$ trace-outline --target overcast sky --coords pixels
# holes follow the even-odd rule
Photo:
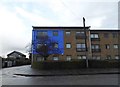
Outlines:
[[[118,2],[119,0],[76,0],[0,0],[0,56],[6,56],[6,54],[12,51],[16,50],[21,52],[26,53],[26,45],[30,43],[31,42],[32,32],[32,26],[83,26],[82,23],[82,17],[85,17],[86,21],[86,26],[91,26],[91,29],[117,29],[118,25]]]

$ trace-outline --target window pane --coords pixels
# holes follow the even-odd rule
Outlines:
[[[108,44],[105,45],[106,49],[110,49],[110,45]]]
[[[66,31],[66,35],[70,35],[70,31]]]
[[[81,45],[79,44],[77,44],[77,48],[81,48]]]
[[[43,44],[37,44],[37,49],[39,49],[42,45]]]
[[[55,43],[54,48],[58,48],[58,43]]]
[[[98,34],[95,34],[95,38],[98,38]]]
[[[83,58],[79,55],[77,55],[78,60],[79,59],[81,59]]]
[[[71,48],[71,44],[66,44],[66,48]]]
[[[115,59],[119,59],[119,58],[118,54],[116,57],[115,55]]]
[[[60,59],[57,57],[53,57],[53,60],[58,61]]]
[[[85,48],[85,44],[82,44],[82,48]]]
[[[91,48],[94,49],[94,45],[92,45]]]
[[[80,34],[80,32],[76,32],[76,34]]]
[[[58,36],[58,31],[53,31],[53,36]]]
[[[91,34],[91,38],[99,38],[98,34]]]
[[[116,43],[114,46],[115,49],[118,49],[118,45]]]
[[[95,35],[91,34],[91,38],[94,38],[94,36]]]
[[[66,60],[69,61],[71,60],[71,56],[67,56]]]
[[[86,59],[86,56],[82,56],[82,59]]]
[[[99,49],[99,45],[95,45],[95,49]]]
[[[117,33],[113,33],[113,38],[117,38],[118,33],[117,35]]]

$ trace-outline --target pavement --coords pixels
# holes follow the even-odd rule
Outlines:
[[[19,72],[16,72],[14,71],[13,75],[24,76],[28,77],[26,76],[30,77],[35,76],[62,76],[77,75],[89,75],[104,74],[120,74],[120,72],[118,68],[109,68],[95,69],[88,69],[90,68],[84,69],[78,69],[72,70],[74,69],[70,70],[39,70],[31,68],[30,64],[29,66],[23,66],[24,70],[22,70],[22,66],[20,69],[19,67]]]
[[[3,85],[118,85],[119,83],[119,78],[118,73],[119,75],[119,69],[115,68],[111,69],[86,69],[64,70],[39,70],[31,68],[31,66],[29,65],[24,65],[26,66],[21,66],[6,68],[1,69],[0,71],[2,71],[2,76],[2,81],[0,81],[2,84]]]

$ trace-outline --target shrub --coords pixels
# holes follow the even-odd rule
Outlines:
[[[53,69],[75,69],[86,68],[86,61],[84,60],[79,60],[77,61],[47,61],[35,62],[32,64],[32,68],[43,69],[48,69],[46,70]],[[114,60],[89,60],[89,68],[118,68],[118,63],[120,66],[120,62],[116,60],[112,61]]]

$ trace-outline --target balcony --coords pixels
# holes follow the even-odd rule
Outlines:
[[[83,34],[76,34],[76,39],[85,39],[87,37]]]
[[[76,51],[79,52],[86,52],[86,49],[84,48],[76,48]]]
[[[36,39],[47,39],[48,37],[48,35],[38,35],[37,34]]]
[[[100,38],[91,38],[91,41],[100,41]]]
[[[92,49],[92,52],[101,52],[101,49]]]

